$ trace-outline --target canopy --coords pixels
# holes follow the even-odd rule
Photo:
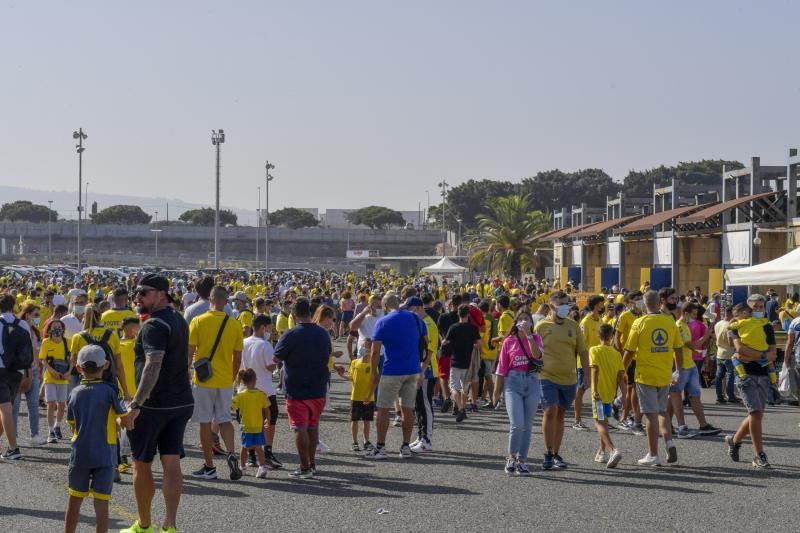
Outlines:
[[[467,271],[467,268],[460,266],[452,261],[448,257],[443,257],[442,259],[435,263],[421,269],[421,271],[433,274],[463,273]]]
[[[769,262],[745,268],[726,270],[725,274],[729,285],[736,286],[767,285],[800,285],[800,247],[786,254]]]

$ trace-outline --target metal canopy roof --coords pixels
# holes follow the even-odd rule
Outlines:
[[[573,238],[581,238],[597,236],[610,229],[627,224],[638,218],[644,216],[640,214],[636,214],[615,219],[604,221],[580,231],[572,235]]]
[[[741,197],[716,204],[686,216],[680,218],[675,222],[680,225],[701,223],[717,215],[751,201],[766,198],[778,194],[775,190],[767,192]]]
[[[616,230],[614,234],[625,234],[652,230],[653,228],[680,216],[709,207],[714,204],[695,205],[685,206],[660,212],[647,216]]]
[[[546,234],[546,238],[541,238],[538,240],[546,240],[550,241],[557,240],[570,236],[575,233],[586,229],[599,224],[602,224],[602,220],[601,222],[592,222],[585,224],[577,226],[562,229],[549,234]]]

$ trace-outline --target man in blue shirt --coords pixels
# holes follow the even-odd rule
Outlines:
[[[372,368],[378,368],[378,362],[382,347],[385,348],[384,362],[381,371],[373,373],[373,385],[378,387],[376,402],[378,410],[376,423],[377,433],[377,446],[365,455],[370,459],[386,459],[385,440],[389,425],[389,412],[395,401],[399,398],[402,410],[402,425],[403,441],[400,451],[400,458],[408,458],[414,456],[409,445],[414,422],[413,413],[416,401],[416,392],[421,383],[421,377],[427,366],[427,359],[421,362],[423,352],[427,353],[426,326],[416,312],[423,307],[422,301],[416,297],[409,298],[404,309],[400,309],[398,296],[392,292],[383,297],[382,304],[387,314],[377,322],[373,333],[371,353]]]

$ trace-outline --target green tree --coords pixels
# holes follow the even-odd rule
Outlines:
[[[452,210],[453,220],[461,219],[465,229],[472,229],[477,227],[478,216],[487,212],[486,203],[489,199],[508,196],[515,193],[517,185],[507,181],[499,181],[486,179],[480,180],[471,179],[451,188],[447,194],[447,207]],[[457,229],[454,224],[449,229]]]
[[[602,170],[595,168],[588,168],[569,173],[556,169],[537,173],[535,176],[523,179],[521,183],[521,191],[531,195],[533,209],[544,211],[551,211],[562,207],[577,206],[584,202],[590,207],[605,207],[606,198],[617,194],[621,186]]]
[[[273,212],[269,214],[269,222],[271,225],[284,226],[294,229],[306,227],[315,227],[320,223],[313,214],[307,211],[292,207],[287,207]]]
[[[737,161],[717,160],[702,160],[691,162],[679,162],[677,166],[668,167],[663,165],[655,168],[642,171],[632,170],[625,176],[623,183],[623,190],[627,196],[649,198],[653,193],[653,186],[667,186],[671,184],[673,178],[677,178],[680,183],[691,185],[719,186],[723,166],[728,170],[733,170],[743,168],[743,164]]]
[[[442,204],[430,206],[427,216],[427,223],[429,228],[437,230],[442,228]],[[445,225],[447,230],[455,231],[458,226],[458,215],[449,204],[445,206],[444,212],[446,217]]]
[[[39,222],[47,222],[49,218],[54,221],[58,220],[58,213],[54,210],[49,209],[47,206],[35,204],[29,201],[17,201],[3,204],[0,210],[0,220],[28,222],[38,223]]]
[[[474,268],[485,268],[492,273],[504,273],[519,278],[523,269],[532,270],[537,266],[538,258],[536,251],[537,242],[533,240],[534,236],[547,230],[550,226],[550,215],[530,208],[534,199],[529,195],[513,195],[508,197],[490,199],[487,203],[487,214],[479,216],[477,231],[467,236],[467,244],[470,255],[470,265]]]
[[[152,217],[143,211],[139,206],[127,205],[114,205],[97,212],[90,215],[92,222],[98,224],[118,224],[122,225],[137,224],[149,224]]]
[[[193,225],[210,226],[214,226],[215,210],[211,208],[201,208],[183,212],[178,219]],[[228,225],[237,226],[238,217],[232,211],[221,209],[219,215],[220,225],[224,226]]]
[[[346,217],[349,222],[356,225],[364,225],[374,229],[385,229],[390,226],[400,226],[405,225],[405,221],[400,212],[381,206],[368,206],[346,214]]]

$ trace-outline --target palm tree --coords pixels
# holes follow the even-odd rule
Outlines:
[[[531,195],[514,195],[506,197],[491,198],[485,203],[489,213],[479,216],[477,232],[468,237],[468,248],[470,252],[470,265],[476,268],[487,264],[489,273],[507,273],[516,278],[520,277],[523,267],[531,270],[538,262],[536,251],[536,242],[533,237],[548,230],[550,223],[550,214],[531,210],[532,199]]]

